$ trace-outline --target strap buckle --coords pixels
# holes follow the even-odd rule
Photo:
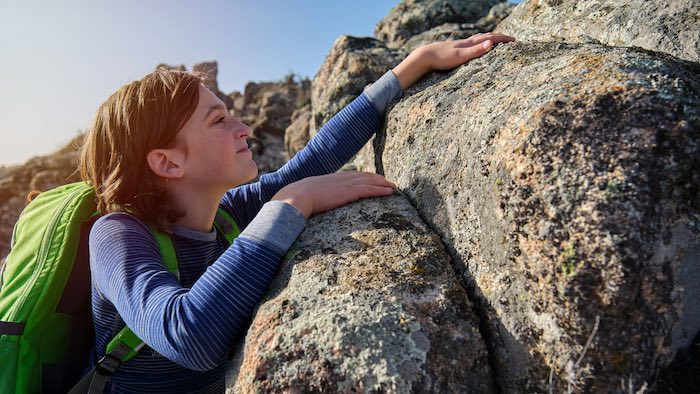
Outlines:
[[[110,376],[116,372],[119,368],[122,362],[119,358],[111,354],[107,354],[101,358],[96,366],[96,369],[99,374],[106,376]]]

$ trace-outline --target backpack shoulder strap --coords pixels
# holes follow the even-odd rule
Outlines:
[[[126,325],[107,345],[106,354],[97,364],[74,388],[70,394],[81,392],[102,393],[109,378],[119,367],[123,363],[134,357],[145,345],[143,341],[135,335]],[[158,245],[160,253],[167,270],[175,275],[179,281],[179,271],[177,254],[171,236],[166,233],[159,232],[152,228],[150,229]],[[223,208],[219,207],[215,219],[214,225],[231,245],[240,232],[237,225],[233,219]]]
[[[171,236],[169,234],[156,231],[154,228],[151,228],[151,232],[155,239],[158,246],[161,257],[167,270],[171,273],[175,275],[178,281],[180,280],[178,261],[179,261],[177,255]]]
[[[81,394],[86,392],[93,393],[103,393],[104,389],[112,374],[119,368],[121,364],[136,356],[145,344],[128,326],[124,326],[116,336],[108,343],[105,356],[99,360],[95,367],[74,387],[70,394],[81,392]],[[165,266],[168,271],[176,276],[178,282],[180,278],[177,255],[172,240],[169,234],[156,231],[155,228],[150,228],[153,236],[159,248],[159,251]]]
[[[237,225],[233,219],[223,208],[219,207],[216,215],[214,224],[218,231],[223,234],[229,243],[232,244],[234,240],[240,233]]]

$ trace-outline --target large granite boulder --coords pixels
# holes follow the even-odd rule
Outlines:
[[[515,43],[503,45],[451,73],[434,74],[409,90],[387,115],[387,126],[372,145],[377,156],[367,160],[400,187],[435,231],[440,234],[482,318],[498,384],[503,392],[586,391],[607,392],[626,387],[653,387],[657,373],[670,363],[677,351],[689,345],[700,326],[700,182],[700,66],[638,49],[554,43]]]
[[[397,6],[392,9],[388,15],[379,22],[375,28],[375,37],[385,42],[388,48],[401,48],[410,37],[424,32],[445,23],[471,23],[486,15],[491,7],[500,2],[500,0],[402,0]]]
[[[289,253],[279,275],[260,306],[244,341],[239,346],[228,377],[228,392],[493,392],[494,388],[486,349],[478,329],[478,321],[463,289],[457,280],[439,238],[427,228],[409,202],[402,195],[364,200],[312,218]]]
[[[373,38],[365,37],[361,38],[344,35],[337,39],[311,84],[311,94],[312,116],[310,129],[312,136],[331,118],[360,94],[366,86],[374,82],[387,71],[395,66],[405,55],[402,51],[387,48],[383,42]]]
[[[615,46],[638,46],[652,51],[665,52],[682,59],[698,62],[700,58],[700,2],[696,0],[653,1],[645,0],[610,0],[588,1],[566,0],[525,0],[515,8],[511,15],[498,26],[496,31],[511,35],[522,41],[547,41],[554,40],[579,43],[597,41],[603,44]]]

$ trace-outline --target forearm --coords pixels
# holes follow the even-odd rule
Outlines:
[[[400,63],[392,70],[399,82],[402,90],[405,90],[419,80],[420,78],[431,70],[427,55],[422,49],[424,47],[420,47],[412,52]]]

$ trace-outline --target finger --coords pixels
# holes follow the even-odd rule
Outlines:
[[[361,175],[357,177],[352,180],[352,184],[357,185],[365,184],[379,186],[390,187],[395,189],[397,186],[392,182],[391,182],[381,175],[372,173],[361,173]]]
[[[375,197],[384,196],[388,196],[393,194],[394,190],[393,188],[389,187],[370,185],[360,185],[362,186],[357,186],[354,194],[361,198]]]
[[[458,47],[466,47],[481,44],[486,41],[491,41],[493,45],[503,42],[507,42],[516,41],[513,37],[502,34],[494,33],[481,33],[464,40],[460,40]]]
[[[458,56],[465,62],[483,55],[487,52],[492,48],[493,44],[490,40],[485,40],[479,44],[470,47],[458,49]]]

